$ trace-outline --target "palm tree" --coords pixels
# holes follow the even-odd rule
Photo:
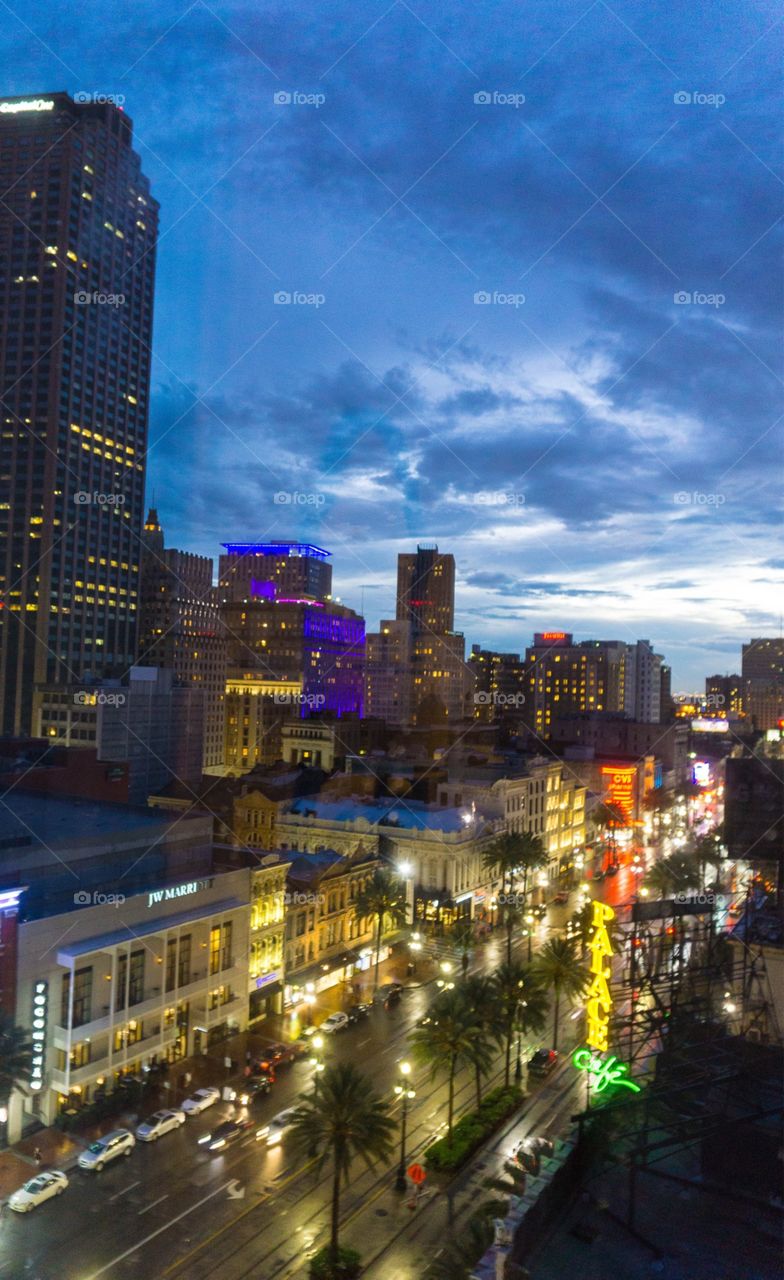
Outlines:
[[[492,874],[501,873],[502,889],[505,898],[502,914],[507,933],[507,964],[512,962],[512,939],[514,927],[521,917],[521,907],[527,899],[530,872],[547,864],[547,854],[541,839],[528,832],[503,834],[491,844],[483,856],[483,867]],[[513,901],[516,877],[521,871],[524,877],[521,903],[517,904]]]
[[[561,996],[573,997],[579,995],[585,988],[588,983],[588,973],[578,957],[573,941],[560,937],[556,937],[549,940],[541,949],[534,962],[535,972],[545,987],[554,989],[553,1048],[557,1050],[559,1010]]]
[[[505,1056],[504,1079],[505,1088],[509,1086],[512,1048],[515,1034],[530,1031],[540,1031],[544,1028],[549,1002],[547,995],[533,967],[527,967],[515,962],[500,965],[492,980],[494,1000],[497,1010],[497,1040],[503,1045]]]
[[[693,855],[676,853],[670,857],[660,859],[651,866],[645,878],[645,884],[647,888],[657,894],[660,899],[672,898],[677,892],[684,892],[690,888],[698,888],[701,882],[701,870]]]
[[[328,1160],[332,1160],[332,1187],[330,1259],[334,1267],[339,1259],[340,1185],[347,1181],[353,1159],[359,1155],[370,1170],[377,1161],[390,1159],[393,1152],[393,1135],[397,1125],[389,1112],[389,1105],[374,1092],[371,1080],[351,1063],[339,1063],[327,1067],[311,1093],[303,1097],[293,1116],[293,1137],[300,1149],[317,1158],[317,1167],[320,1171]]]
[[[501,1029],[498,1004],[495,998],[495,984],[493,978],[485,974],[475,974],[465,978],[460,988],[460,992],[472,1017],[475,1029],[473,1046],[469,1053],[470,1064],[474,1069],[476,1105],[478,1110],[481,1103],[482,1093],[482,1079],[487,1073],[491,1064],[492,1056],[490,1044],[498,1042]]]
[[[374,872],[370,879],[359,893],[355,903],[355,914],[358,919],[374,917],[376,922],[376,932],[374,988],[378,989],[378,976],[381,944],[385,923],[398,926],[406,922],[407,913],[404,883],[386,868],[380,866]]]
[[[612,852],[612,857],[614,862],[617,845],[616,838],[616,829],[628,827],[629,823],[627,816],[619,806],[611,802],[602,801],[591,811],[590,820],[595,829],[599,832],[605,832]]]
[[[456,1073],[460,1066],[473,1064],[477,1032],[475,1015],[460,990],[443,991],[430,1006],[431,1021],[414,1029],[411,1041],[412,1054],[417,1061],[430,1067],[433,1079],[439,1072],[446,1073],[448,1081],[448,1115],[447,1142],[451,1146],[454,1114],[454,1088]]]
[[[13,1092],[24,1087],[22,1082],[29,1079],[32,1065],[33,1047],[29,1032],[23,1028],[16,1025],[8,1013],[0,1012],[0,1104],[7,1112]],[[5,1140],[5,1124],[0,1135]]]

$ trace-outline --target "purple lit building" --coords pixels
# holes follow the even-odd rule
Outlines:
[[[363,714],[365,626],[362,616],[332,600],[330,553],[307,543],[224,544],[226,552],[220,561],[221,614],[228,637],[230,670],[271,680],[296,681],[301,684],[301,713]]]
[[[244,601],[253,596],[260,598],[310,598],[322,601],[331,600],[332,580],[331,552],[305,542],[272,542],[223,544],[226,552],[219,560],[219,586],[222,598],[229,601]]]

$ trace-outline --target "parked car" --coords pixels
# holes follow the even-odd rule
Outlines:
[[[324,1034],[331,1035],[348,1027],[349,1023],[348,1015],[343,1012],[334,1012],[321,1025],[319,1029]]]
[[[278,1145],[293,1126],[293,1117],[297,1109],[293,1107],[285,1110],[277,1115],[266,1125],[257,1130],[256,1136],[258,1140],[265,1139],[268,1146]]]
[[[188,1116],[197,1115],[220,1100],[221,1095],[220,1090],[214,1087],[196,1089],[194,1094],[181,1104],[181,1110]]]
[[[268,1075],[260,1075],[251,1078],[244,1084],[238,1093],[237,1100],[242,1106],[247,1106],[255,1100],[270,1093],[274,1080],[274,1076]]]
[[[138,1140],[146,1142],[155,1141],[166,1133],[177,1129],[185,1123],[186,1115],[184,1111],[178,1109],[174,1110],[161,1110],[156,1112],[138,1126],[136,1130],[136,1136]]]
[[[78,1166],[85,1170],[98,1172],[103,1169],[105,1165],[121,1155],[130,1156],[136,1142],[134,1135],[128,1130],[120,1129],[112,1132],[100,1138],[81,1153],[78,1159]]]
[[[22,1213],[29,1212],[48,1199],[62,1194],[68,1186],[68,1178],[63,1172],[57,1171],[43,1172],[29,1181],[10,1196],[8,1203],[10,1208],[16,1212]]]
[[[348,1010],[347,1015],[349,1025],[354,1025],[368,1017],[372,1007],[370,1003],[360,1003]]]
[[[558,1060],[558,1055],[556,1051],[551,1049],[542,1048],[536,1051],[527,1064],[529,1074],[538,1077],[544,1077],[550,1074],[556,1067]]]
[[[237,1118],[223,1121],[211,1132],[202,1136],[198,1140],[198,1144],[211,1152],[222,1150],[235,1141],[251,1127],[251,1121],[246,1118]]]

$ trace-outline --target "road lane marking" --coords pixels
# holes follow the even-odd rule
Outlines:
[[[139,1185],[141,1180],[137,1180],[118,1192],[114,1195],[110,1197],[110,1203],[114,1201],[134,1188]]]
[[[228,1181],[160,1227],[113,1259],[91,1275],[86,1280],[96,1280],[119,1263],[142,1248],[152,1240],[182,1219],[186,1217],[229,1186]]]
[[[139,1210],[138,1213],[139,1215],[144,1214],[160,1203],[164,1200],[168,1198],[168,1192],[158,1199],[145,1207],[145,1208]]]

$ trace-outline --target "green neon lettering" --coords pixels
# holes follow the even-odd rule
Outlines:
[[[627,1077],[629,1069],[627,1064],[621,1063],[614,1055],[604,1061],[600,1056],[591,1053],[589,1049],[577,1049],[572,1056],[573,1065],[578,1069],[587,1071],[591,1079],[591,1088],[597,1093],[602,1092],[612,1085],[617,1085],[627,1088],[636,1093],[641,1091],[641,1087]]]

